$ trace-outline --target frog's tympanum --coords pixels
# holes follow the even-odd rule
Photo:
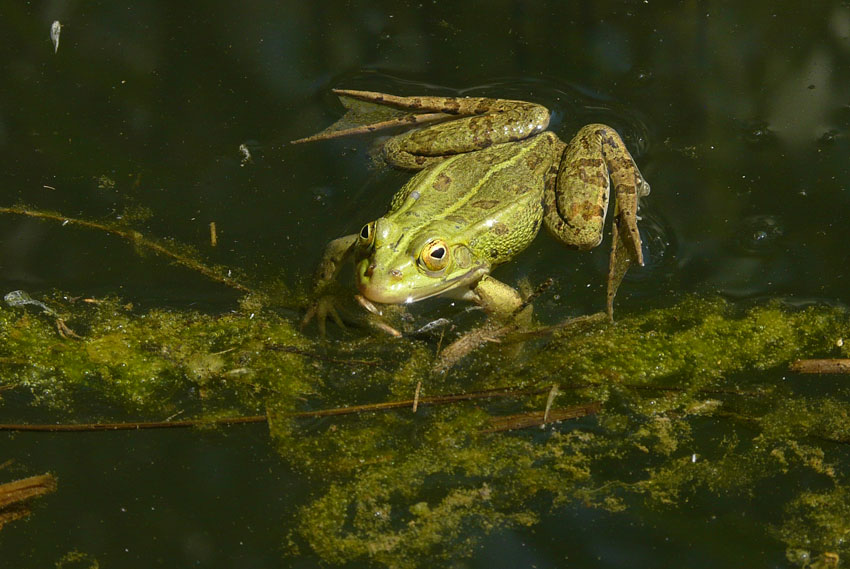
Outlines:
[[[298,142],[323,139],[405,125],[419,127],[389,139],[382,150],[389,165],[419,171],[395,194],[385,215],[364,224],[359,232],[329,242],[316,278],[319,294],[336,276],[344,260],[354,259],[356,284],[363,297],[378,303],[409,303],[440,295],[470,300],[498,318],[508,319],[523,303],[518,291],[490,276],[493,268],[512,259],[528,246],[543,224],[558,241],[573,249],[588,250],[601,242],[611,186],[615,195],[612,251],[608,275],[607,310],[611,317],[615,293],[630,263],[643,264],[637,213],[639,200],[650,190],[616,130],[603,124],[584,125],[567,145],[548,130],[549,111],[541,105],[522,101],[485,98],[403,97],[374,92],[334,90],[341,96],[408,111],[392,119],[342,130],[327,131]],[[322,325],[330,307],[318,302],[308,313],[304,321],[316,316]]]

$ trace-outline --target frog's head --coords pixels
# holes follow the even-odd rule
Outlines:
[[[355,263],[355,273],[358,288],[363,296],[374,302],[390,304],[410,303],[449,292],[461,293],[482,278],[490,269],[489,264],[476,258],[466,243],[455,242],[440,233],[439,226],[408,232],[391,219],[381,218],[365,225],[359,233]]]

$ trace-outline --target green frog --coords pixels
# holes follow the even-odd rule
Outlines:
[[[534,239],[542,225],[559,241],[571,249],[588,250],[601,243],[611,187],[615,196],[612,249],[607,286],[607,312],[613,318],[613,298],[630,264],[644,265],[637,222],[639,199],[649,194],[649,188],[617,131],[601,123],[583,126],[568,144],[547,129],[550,115],[546,107],[526,101],[474,97],[398,96],[368,91],[334,90],[337,95],[406,111],[392,119],[323,133],[293,142],[305,142],[406,125],[417,127],[387,140],[382,155],[391,166],[418,171],[393,197],[386,214],[363,225],[359,232],[333,240],[328,245],[317,272],[316,287],[319,300],[308,311],[304,324],[316,317],[322,330],[328,314],[339,322],[331,303],[321,297],[346,260],[354,260],[356,285],[364,298],[377,303],[403,304],[443,295],[471,301],[501,320],[514,317],[524,303],[518,291],[491,276],[492,269],[521,253]]]

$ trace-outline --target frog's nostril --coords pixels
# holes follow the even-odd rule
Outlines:
[[[364,273],[365,278],[366,277],[371,277],[373,274],[376,267],[376,263],[371,263],[367,268]]]
[[[391,276],[395,279],[397,280],[401,280],[403,278],[403,274],[401,270],[395,269],[394,269],[390,271]]]

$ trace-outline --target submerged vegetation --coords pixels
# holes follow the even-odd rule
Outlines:
[[[685,298],[676,305],[622,318],[614,324],[593,319],[565,327],[521,347],[487,346],[447,373],[434,373],[436,341],[379,339],[326,344],[299,334],[291,316],[279,314],[260,293],[246,294],[237,310],[219,315],[177,309],[140,311],[118,298],[74,299],[57,293],[30,301],[18,293],[0,307],[0,396],[10,401],[5,416],[34,406],[45,421],[100,425],[104,422],[180,420],[181,426],[213,426],[256,415],[266,420],[281,457],[311,484],[285,537],[290,555],[312,552],[331,564],[367,559],[386,567],[413,567],[470,555],[488,533],[536,524],[551,510],[573,505],[616,512],[635,506],[672,509],[690,500],[721,495],[748,502],[767,484],[795,488],[768,505],[783,522],[764,529],[784,545],[792,562],[802,566],[846,556],[850,499],[844,474],[850,437],[849,385],[781,371],[802,356],[847,357],[850,320],[845,309],[821,305],[794,308],[777,301],[743,308],[719,299]]]

